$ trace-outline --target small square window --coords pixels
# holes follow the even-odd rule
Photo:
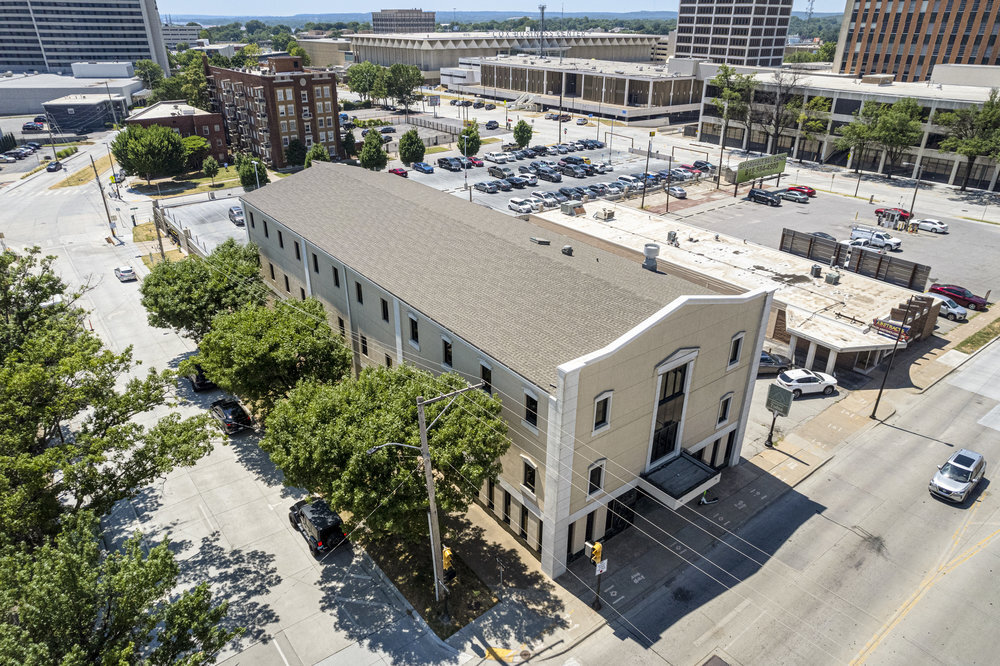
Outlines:
[[[526,460],[523,463],[523,486],[532,493],[535,493],[536,471],[536,467]]]
[[[270,278],[273,280],[275,279],[275,272],[274,267],[272,263],[269,263]]]
[[[453,366],[452,347],[452,343],[446,339],[442,339],[443,355],[443,364],[449,366]]]
[[[306,293],[304,289],[305,288],[300,287],[300,299],[304,301],[305,299],[306,301]]]
[[[296,260],[301,260],[301,253],[299,244],[297,241],[293,241],[294,248],[295,250],[295,254]]]
[[[262,220],[265,238],[269,238],[269,232],[267,222],[266,220]]]
[[[286,292],[290,293],[290,286],[289,279],[287,275],[284,275],[284,283],[286,291]]]
[[[386,299],[380,299],[381,305],[381,312],[383,321],[388,322],[390,321],[389,316],[389,310],[388,303]]]
[[[728,362],[728,367],[731,367],[739,363],[742,350],[742,345],[744,334],[740,333],[735,336],[732,340],[731,345]]]
[[[340,286],[340,279],[338,267],[334,266],[332,268],[332,273],[335,286],[339,288]]]
[[[410,341],[415,344],[419,344],[419,327],[417,319],[412,316],[409,317],[410,327]]]
[[[492,371],[490,367],[481,364],[481,379],[483,383],[482,390],[488,394],[492,394]]]
[[[385,364],[387,368],[391,368],[392,366],[392,359],[390,355],[386,354],[385,355]]]
[[[278,233],[278,237],[279,247],[282,248],[284,247],[283,242],[283,235],[281,231],[279,229]]]
[[[338,325],[340,333],[342,337],[346,337],[346,333],[345,322],[342,317],[338,317]]]
[[[537,398],[532,395],[525,393],[525,415],[524,420],[530,425],[537,428],[538,414],[538,403]]]
[[[602,490],[603,486],[604,469],[604,465],[600,464],[591,468],[588,475],[588,496],[596,493]]]
[[[316,254],[312,252],[312,257],[313,269],[315,273],[319,273],[319,269],[318,258]]]
[[[368,345],[366,336],[362,335],[360,336],[361,350],[361,354],[367,356],[368,354]]]
[[[359,304],[363,304],[363,291],[362,286],[360,282],[356,282],[356,299]]]

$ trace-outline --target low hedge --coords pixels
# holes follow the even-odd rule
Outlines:
[[[62,159],[72,155],[78,152],[78,147],[72,146],[67,148],[57,151],[56,155],[57,159]]]

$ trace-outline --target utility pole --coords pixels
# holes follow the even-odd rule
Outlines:
[[[92,166],[95,176],[95,180],[98,186],[102,202],[104,206],[109,227],[112,237],[116,239],[115,228],[111,218],[109,209],[99,177],[92,155],[90,157]]]
[[[113,115],[115,127],[118,125],[117,112],[115,106],[114,101],[111,95],[109,86],[106,80],[105,85]]]
[[[118,183],[118,179],[115,170],[114,160],[108,144],[106,144],[108,155],[111,162],[113,182],[115,186],[116,195],[119,200],[121,199],[120,188]]]
[[[893,347],[888,366],[882,380],[879,391],[870,416],[871,419],[877,419],[876,414],[888,376],[891,370],[896,351],[908,319],[908,315],[912,302],[912,297],[908,299],[900,326]]]
[[[644,210],[644,202],[646,194],[648,182],[648,173],[651,148],[651,140],[655,131],[650,131],[650,138],[648,142],[646,163],[643,175],[643,183],[642,196],[640,206],[640,210]],[[669,198],[669,192],[668,194],[668,200]]]
[[[51,128],[51,121],[46,112],[46,125],[52,151],[53,155],[53,161],[58,161],[56,153],[56,150]]]
[[[565,84],[565,74],[563,71],[560,75],[559,104],[558,133],[558,139],[557,144],[563,142],[562,120],[563,116],[562,110],[563,102],[563,96]]]
[[[728,123],[722,121],[728,121],[728,109],[729,103],[727,99],[724,104],[724,108],[723,117],[719,119],[721,124],[720,127],[720,157],[718,169],[717,185],[716,189],[721,189],[721,175],[722,173],[725,143],[725,134]]]

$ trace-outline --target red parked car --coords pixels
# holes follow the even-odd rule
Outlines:
[[[805,194],[810,197],[816,197],[816,191],[812,188],[808,186],[800,185],[794,185],[787,187],[788,191],[799,192]]]
[[[909,219],[912,215],[909,211],[901,208],[882,208],[874,210],[877,217],[880,217],[890,212],[898,212],[901,219],[905,221]]]
[[[695,174],[701,174],[702,172],[700,169],[693,165],[687,164],[681,164],[680,167],[681,168]]]
[[[944,284],[932,284],[929,290],[932,293],[937,293],[949,297],[957,303],[971,310],[986,310],[987,306],[987,302],[983,297],[977,296],[967,289],[961,286]]]
[[[475,156],[471,156],[467,159],[476,167],[483,167],[484,163],[482,160]]]
[[[394,168],[389,170],[389,173],[404,177],[408,177],[408,173],[406,169],[400,168]]]

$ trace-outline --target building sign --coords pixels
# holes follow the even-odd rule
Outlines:
[[[426,101],[429,106],[435,107],[436,106],[440,106],[441,95],[429,95],[425,97]]]
[[[787,156],[787,152],[782,154],[772,155],[745,161],[738,165],[737,176],[737,184],[781,173],[785,170]]]
[[[775,383],[768,386],[768,394],[766,400],[766,409],[774,414],[778,416],[787,417],[794,397],[792,391]]]
[[[910,327],[901,325],[890,321],[877,318],[873,320],[872,327],[880,334],[893,339],[899,338],[904,341],[909,341],[909,333]],[[900,330],[902,327],[902,334],[900,337]]]

